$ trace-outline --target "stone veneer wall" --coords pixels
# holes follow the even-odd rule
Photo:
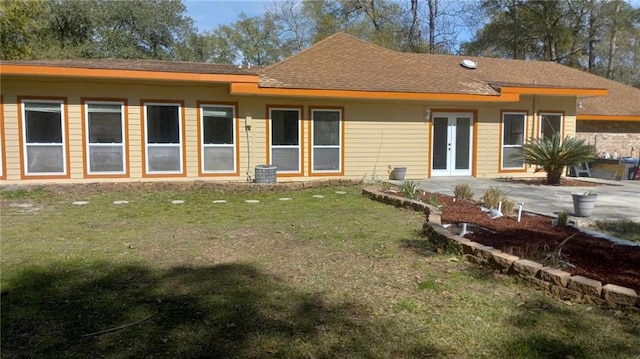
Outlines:
[[[423,231],[429,236],[429,240],[438,244],[460,249],[463,254],[463,259],[476,264],[492,267],[504,273],[514,275],[526,283],[538,289],[546,291],[559,298],[590,303],[640,307],[640,298],[635,290],[628,288],[611,284],[607,284],[603,286],[601,282],[582,276],[574,276],[567,272],[561,270],[543,266],[542,264],[514,256],[488,246],[483,245],[455,235],[438,224],[429,221],[429,216],[432,212],[437,210],[424,203],[390,195],[370,188],[364,188],[362,194],[374,200],[400,207],[411,208],[426,214],[427,220],[423,226]]]
[[[586,144],[596,145],[596,153],[607,152],[613,154],[616,150],[620,156],[629,157],[631,153],[632,146],[635,150],[632,157],[637,158],[640,153],[640,122],[628,121],[591,121],[579,120],[576,125],[576,137],[585,140]]]

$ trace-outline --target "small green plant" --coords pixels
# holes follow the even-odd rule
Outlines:
[[[431,196],[427,199],[426,203],[432,206],[437,207],[441,207],[442,205],[442,204],[436,196]]]
[[[480,200],[480,201],[485,207],[497,209],[500,205],[500,202],[502,202],[501,208],[501,212],[505,215],[512,214],[516,206],[514,202],[509,199],[499,188],[495,187],[489,187],[484,193]]]
[[[547,266],[554,268],[563,269],[570,267],[576,267],[565,259],[563,253],[562,255],[562,250],[567,242],[577,234],[576,232],[565,239],[559,244],[555,250],[549,252],[548,247],[545,248],[546,257],[544,258],[543,263]]]
[[[416,199],[417,197],[416,193],[418,189],[418,185],[412,180],[408,180],[410,181],[404,181],[401,186],[401,189],[404,194],[406,198],[412,199]]]
[[[460,183],[455,186],[454,191],[454,196],[456,199],[465,200],[472,200],[474,194],[471,190],[470,186],[466,183]]]
[[[565,210],[564,210],[558,214],[557,222],[558,226],[567,226],[568,222],[569,213]]]

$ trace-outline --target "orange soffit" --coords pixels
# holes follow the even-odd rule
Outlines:
[[[261,88],[257,84],[239,83],[231,83],[231,95],[253,95],[295,97],[331,98],[354,99],[400,100],[412,101],[431,100],[449,101],[482,102],[515,102],[519,101],[519,94],[513,93],[498,95],[458,94],[438,93],[418,93],[396,92],[361,91],[347,90],[305,89],[269,88]]]
[[[572,88],[560,88],[538,87],[506,87],[501,87],[502,93],[511,93],[533,95],[567,96],[605,96],[609,93],[607,89],[594,89]]]
[[[255,75],[219,74],[186,73],[178,72],[143,71],[133,70],[109,69],[97,69],[66,67],[40,66],[24,65],[2,65],[0,68],[0,75],[7,76],[67,77],[84,78],[117,79],[148,80],[181,81],[204,82],[233,83],[257,83],[260,78]]]
[[[576,115],[577,120],[601,121],[640,121],[640,115],[597,115],[581,114]]]

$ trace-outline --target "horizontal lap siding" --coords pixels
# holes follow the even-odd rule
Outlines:
[[[64,180],[28,180],[29,183],[48,182],[96,182],[102,179],[83,178],[83,149],[81,115],[81,98],[125,98],[128,103],[128,161],[131,175],[127,178],[108,178],[103,181],[198,180],[198,161],[197,102],[238,102],[239,175],[203,177],[204,180],[243,181],[253,177],[255,165],[267,164],[267,106],[304,106],[302,115],[304,135],[302,141],[303,177],[280,177],[279,181],[319,179],[337,177],[332,175],[310,177],[309,149],[310,107],[335,107],[344,109],[344,178],[361,179],[388,178],[390,168],[397,166],[407,167],[407,178],[426,178],[429,173],[430,154],[429,143],[429,128],[431,124],[423,119],[428,106],[438,112],[477,110],[475,171],[478,177],[500,177],[498,156],[500,149],[500,115],[502,110],[525,110],[529,112],[528,136],[538,130],[532,118],[538,111],[565,111],[565,134],[575,134],[575,99],[546,97],[523,96],[523,102],[514,104],[485,104],[370,102],[327,100],[230,96],[228,85],[195,86],[187,84],[165,83],[129,83],[102,81],[54,80],[10,80],[3,78],[4,124],[7,172],[6,183],[20,183],[20,168],[17,97],[43,96],[52,97],[66,97],[68,108],[70,162],[71,178]],[[140,99],[184,101],[185,125],[186,177],[143,178],[142,114],[140,108]],[[517,175],[531,175],[533,168],[527,173]],[[246,125],[252,126],[250,131],[245,130]]]

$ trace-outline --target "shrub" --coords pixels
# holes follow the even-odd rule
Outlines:
[[[499,188],[495,187],[489,187],[484,193],[480,200],[481,204],[489,208],[493,208],[497,209],[499,207],[499,203],[502,202],[502,206],[501,211],[504,215],[508,215],[514,212],[515,207],[515,203],[508,198]]]
[[[573,138],[568,136],[563,139],[560,134],[556,133],[547,138],[532,138],[525,143],[512,157],[513,160],[523,161],[528,164],[541,166],[547,173],[547,184],[554,185],[560,184],[560,179],[566,166],[577,165],[594,160],[594,147],[586,144],[584,140]]]
[[[456,199],[467,200],[472,200],[474,194],[471,190],[470,186],[466,183],[460,183],[455,186],[454,191],[454,196]]]
[[[558,214],[557,221],[557,225],[560,226],[567,226],[568,222],[569,213],[565,210],[564,210]]]

